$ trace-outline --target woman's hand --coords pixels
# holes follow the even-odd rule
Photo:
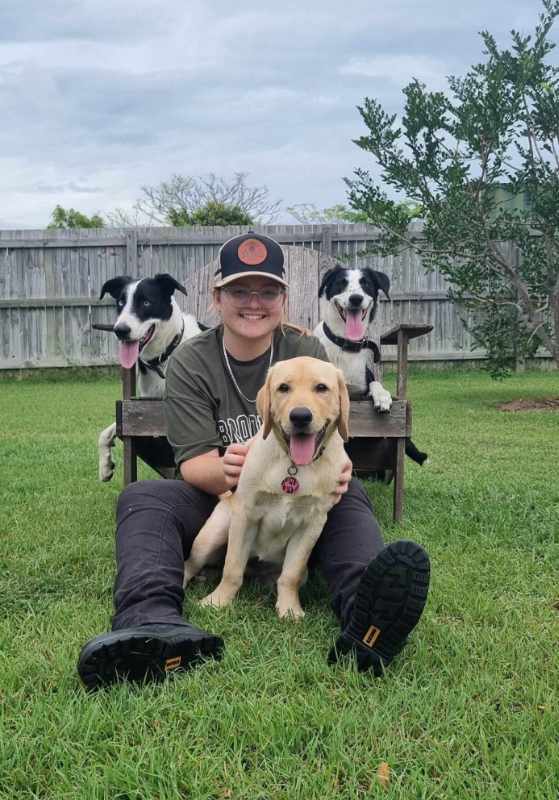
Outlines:
[[[338,484],[333,494],[334,500],[334,505],[340,501],[343,495],[348,491],[349,485],[352,475],[353,466],[351,460],[347,459],[342,469],[342,471],[338,480]]]
[[[222,461],[223,469],[226,483],[229,489],[233,489],[238,483],[241,471],[251,444],[252,440],[244,444],[238,443],[234,443],[228,446],[223,456]]]

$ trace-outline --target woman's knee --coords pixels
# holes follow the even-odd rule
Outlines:
[[[347,492],[343,495],[341,501],[330,510],[324,529],[317,545],[319,551],[330,554],[326,557],[336,560],[351,561],[358,563],[367,563],[383,547],[383,538],[369,498],[363,486],[358,480],[352,479]]]
[[[168,480],[144,480],[131,483],[123,490],[118,499],[117,508],[117,521],[137,511],[159,511],[172,512],[176,509],[191,509],[208,517],[216,503],[217,499],[181,480]]]
[[[165,481],[153,480],[142,480],[131,483],[123,489],[118,498],[117,505],[117,516],[119,516],[126,510],[130,510],[139,505],[143,505],[147,498],[153,498],[162,493],[159,487]]]

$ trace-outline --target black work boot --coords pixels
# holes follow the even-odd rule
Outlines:
[[[94,690],[121,680],[140,682],[145,680],[160,681],[170,672],[184,671],[208,658],[221,658],[224,644],[222,638],[206,632],[188,623],[180,624],[153,623],[118,630],[98,636],[86,643],[79,654],[78,672],[87,689]]]
[[[335,663],[342,656],[348,653],[354,653],[359,671],[371,669],[377,677],[383,675],[385,669],[406,644],[407,637],[419,621],[427,599],[430,575],[430,563],[426,553],[418,544],[402,540],[390,544],[367,566],[358,587],[349,621],[328,655],[328,663]]]

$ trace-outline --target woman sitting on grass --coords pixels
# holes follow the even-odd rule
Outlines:
[[[165,404],[169,438],[182,480],[152,480],[133,483],[120,494],[117,512],[116,556],[117,560],[112,631],[95,637],[82,648],[77,671],[90,690],[120,679],[158,679],[170,671],[184,670],[207,657],[221,658],[224,640],[185,621],[182,615],[184,563],[193,541],[216,504],[218,495],[236,486],[252,438],[262,423],[256,412],[256,397],[271,363],[302,355],[328,359],[320,341],[282,326],[286,302],[282,247],[269,237],[250,232],[227,241],[220,250],[220,278],[214,285],[213,300],[223,324],[187,341],[172,354],[167,371]],[[331,664],[348,651],[354,653],[360,670],[370,669],[379,676],[402,648],[423,612],[429,586],[429,560],[421,546],[402,540],[385,547],[369,500],[359,481],[351,478],[352,465],[349,459],[339,478],[336,502],[311,556],[310,567],[321,571],[342,631],[327,657]]]

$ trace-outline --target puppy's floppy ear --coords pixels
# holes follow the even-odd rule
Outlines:
[[[327,270],[323,276],[320,285],[318,293],[318,297],[320,298],[324,292],[327,286],[333,277],[336,272],[341,268],[341,265],[337,264],[335,266]]]
[[[341,370],[337,370],[338,376],[338,385],[340,405],[340,412],[338,420],[338,430],[343,440],[347,441],[349,437],[349,419],[350,403],[349,396],[343,373]]]
[[[383,292],[388,299],[390,299],[389,295],[390,287],[390,280],[388,276],[383,272],[377,271],[370,269],[369,271],[371,274],[374,282],[377,286],[379,290],[383,291]]]
[[[176,289],[185,295],[187,295],[186,288],[175,279],[174,277],[167,273],[159,273],[154,276],[154,280],[158,282],[164,292],[165,291],[170,297]]]
[[[128,276],[119,276],[104,282],[99,299],[103,299],[104,295],[108,293],[116,300],[119,298],[122,291],[125,286],[134,280]]]
[[[263,421],[263,438],[266,439],[270,432],[272,427],[271,404],[271,370],[269,370],[266,380],[264,384],[259,391],[256,398],[256,408]]]

